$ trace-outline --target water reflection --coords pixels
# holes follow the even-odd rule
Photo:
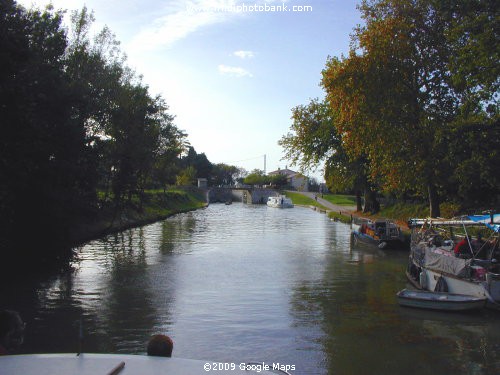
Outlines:
[[[500,370],[500,330],[497,312],[481,312],[477,314],[451,314],[400,308],[394,294],[405,286],[404,271],[408,252],[351,246],[349,226],[328,220],[325,216],[307,209],[277,210],[265,206],[212,205],[206,209],[175,216],[167,220],[91,242],[79,248],[69,269],[42,282],[34,280],[14,285],[2,285],[2,297],[5,305],[18,309],[29,323],[23,352],[77,352],[79,325],[82,320],[85,335],[83,348],[89,352],[144,353],[148,337],[155,333],[168,333],[175,341],[174,356],[231,362],[250,361],[278,362],[297,366],[296,374],[393,374],[450,373],[493,374]]]
[[[333,229],[334,237],[330,251],[326,256],[323,277],[319,282],[304,282],[294,288],[292,303],[293,315],[297,326],[312,327],[307,340],[316,348],[318,341],[323,347],[324,357],[322,367],[326,370],[317,373],[340,374],[396,374],[445,373],[496,374],[500,369],[498,350],[500,329],[496,312],[484,312],[469,314],[454,314],[402,308],[397,305],[394,294],[406,284],[403,275],[407,253],[373,248],[347,246],[339,240],[347,238]],[[323,332],[317,332],[319,326]]]

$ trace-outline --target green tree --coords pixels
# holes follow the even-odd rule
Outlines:
[[[99,161],[99,174],[100,188],[107,193],[112,190],[117,207],[126,199],[130,203],[132,196],[137,193],[140,198],[146,186],[166,186],[166,183],[175,183],[175,177],[179,171],[179,156],[186,147],[186,134],[178,129],[173,122],[175,117],[168,113],[168,106],[160,96],[152,97],[147,86],[125,65],[125,58],[119,50],[119,42],[106,26],[92,41],[89,32],[94,19],[93,14],[85,7],[80,11],[73,12],[71,42],[67,51],[68,59],[68,69],[80,100],[75,117],[85,124],[89,142]]]
[[[239,175],[240,171],[238,167],[229,165],[222,163],[220,163],[213,166],[212,171],[211,177],[212,183],[216,186],[230,186],[235,184],[237,176]]]
[[[193,166],[188,166],[186,169],[182,170],[180,174],[178,175],[176,180],[176,184],[180,186],[189,186],[195,184],[196,180],[197,171],[195,170]]]
[[[270,184],[278,188],[279,189],[283,188],[288,184],[288,180],[286,175],[279,174],[275,174],[277,175],[268,176],[269,184]]]
[[[269,182],[269,178],[264,174],[264,171],[256,169],[243,179],[244,184],[253,185],[264,185],[268,183]]]
[[[497,44],[500,37],[500,20],[498,16],[500,9],[498,2],[486,0],[436,0],[432,4],[446,21],[447,25],[445,35],[452,48],[453,52],[450,57],[450,72],[453,84],[460,96],[462,113],[468,113],[478,111],[482,112],[488,106],[493,113],[498,112],[498,96],[500,81],[500,64],[500,49]]]
[[[458,125],[451,129],[447,145],[448,153],[446,158],[452,168],[448,182],[447,191],[450,197],[459,202],[466,210],[479,209],[498,209],[500,205],[500,151],[499,147],[500,133],[500,123],[486,119],[482,119],[475,128],[469,121],[465,124]]]
[[[198,154],[193,146],[189,146],[187,154],[181,158],[181,165],[185,168],[191,165],[197,172],[196,178],[209,178],[212,172],[213,165],[209,161],[204,153]]]
[[[115,198],[119,199],[127,196],[129,203],[134,192],[141,193],[145,187],[154,163],[154,154],[158,147],[159,135],[159,125],[155,117],[159,109],[153,99],[149,96],[147,87],[140,84],[122,86],[116,110],[112,112],[112,131],[110,135],[115,143],[114,162],[115,174],[113,180],[113,189]]]
[[[65,31],[61,25],[63,13],[54,11],[50,6],[43,10],[25,10],[12,1],[1,1],[0,6],[0,48],[2,52],[0,75],[0,116],[2,120],[1,154],[0,163],[2,186],[0,190],[0,220],[7,237],[15,237],[26,220],[37,223],[32,229],[31,238],[52,243],[66,239],[70,229],[78,217],[88,212],[95,202],[95,185],[92,171],[95,166],[87,147],[84,125],[72,116],[76,103],[74,90],[70,82],[65,64],[65,53],[67,42]]]
[[[445,138],[445,142],[448,150],[447,160],[451,166],[448,193],[467,208],[498,208],[500,204],[500,156],[498,151],[500,139],[499,104],[500,66],[498,62],[500,58],[500,49],[498,45],[500,29],[499,2],[478,0],[436,2],[436,7],[446,20],[449,26],[446,31],[446,37],[454,50],[450,58],[450,71],[452,82],[460,100],[457,116]]]
[[[175,118],[167,113],[168,107],[163,103],[163,110],[159,113],[160,127],[160,137],[152,174],[152,184],[156,187],[160,186],[166,189],[166,185],[171,184],[175,184],[177,175],[180,171],[180,155],[188,148],[187,134],[176,127],[173,122]]]
[[[291,161],[293,165],[299,166],[300,170],[307,170],[314,169],[332,154],[336,153],[342,142],[333,124],[334,116],[327,103],[316,98],[311,100],[307,105],[301,105],[297,106],[292,109],[292,124],[290,128],[290,132],[279,140],[278,144],[284,148],[285,152],[285,158]]]
[[[0,224],[7,234],[3,239],[8,245],[9,238],[20,238],[18,234],[27,218],[38,224],[32,228],[32,238],[44,242],[66,241],[72,228],[86,218],[94,218],[98,208],[97,189],[114,190],[117,203],[143,191],[154,180],[156,167],[168,171],[168,163],[177,164],[186,143],[186,135],[176,127],[163,99],[149,95],[148,89],[125,64],[125,59],[119,50],[119,43],[106,27],[92,41],[88,33],[94,17],[86,8],[72,14],[72,31],[69,40],[62,25],[63,12],[55,10],[50,6],[44,10],[34,9],[27,11],[10,0],[0,1],[0,89],[2,128],[0,163]]]
[[[68,75],[75,95],[75,104],[72,116],[85,127],[88,147],[96,160],[95,172],[99,189],[105,192],[105,201],[111,192],[118,169],[116,165],[116,141],[112,136],[114,126],[112,121],[114,112],[118,110],[119,96],[127,69],[123,66],[124,58],[120,56],[117,42],[107,27],[93,39],[91,38],[90,29],[94,21],[94,14],[84,7],[79,11],[72,11],[71,20],[69,42],[66,52],[66,63]]]
[[[354,154],[349,155],[343,145],[342,138],[337,132],[335,125],[337,118],[327,102],[314,99],[307,105],[299,105],[292,109],[292,124],[290,132],[278,142],[284,148],[286,157],[291,160],[293,164],[298,164],[302,170],[315,168],[319,163],[324,163],[324,174],[328,188],[332,191],[342,191],[354,189],[357,197],[357,209],[361,212],[361,192],[365,193],[366,211],[376,211],[379,207],[374,189],[368,179],[367,160]]]

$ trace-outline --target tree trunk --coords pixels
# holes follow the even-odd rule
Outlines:
[[[356,211],[361,212],[363,208],[362,205],[361,192],[360,190],[356,190]]]
[[[437,190],[434,184],[430,183],[428,185],[428,190],[430,210],[430,215],[433,219],[434,218],[440,217],[439,196],[437,192]]]
[[[376,196],[376,192],[374,191],[370,188],[366,188],[365,191],[365,204],[364,208],[363,213],[377,213],[380,209],[380,203],[377,201]]]

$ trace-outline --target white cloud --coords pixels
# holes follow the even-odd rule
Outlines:
[[[218,11],[217,9],[229,8],[238,2],[231,0],[198,0],[192,1],[176,0],[169,3],[168,8],[165,8],[162,15],[156,18],[149,26],[145,28],[135,36],[131,43],[131,48],[142,50],[152,50],[169,46],[177,41],[182,39],[204,27],[215,24],[225,22],[235,17],[241,16],[241,13],[228,11]]]
[[[253,51],[239,50],[241,51],[236,51],[232,54],[242,59],[249,59],[255,57],[255,55]]]
[[[224,65],[222,65],[222,64],[218,66],[219,73],[223,75],[226,75],[236,77],[243,77],[247,76],[248,77],[252,77],[253,75],[248,71],[243,68],[239,67],[235,67]]]
[[[163,10],[155,10],[160,14],[147,27],[142,30],[135,36],[130,44],[130,49],[142,51],[168,47],[174,43],[182,39],[204,27],[229,21],[237,17],[245,17],[253,14],[255,12],[246,12],[238,11],[240,6],[247,5],[261,4],[278,2],[279,4],[288,1],[286,0],[241,0],[171,0]],[[253,57],[253,51],[236,51],[236,53],[251,54],[242,56],[236,55],[241,58],[249,58]]]

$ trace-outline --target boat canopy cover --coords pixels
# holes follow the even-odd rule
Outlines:
[[[500,232],[500,214],[495,214],[493,215],[475,215],[469,216],[469,219],[479,223],[483,223],[484,224],[491,229],[496,232]]]
[[[471,260],[462,259],[437,253],[428,248],[426,243],[420,243],[414,247],[413,252],[414,259],[418,262],[420,266],[431,270],[443,272],[461,277],[467,277]]]

